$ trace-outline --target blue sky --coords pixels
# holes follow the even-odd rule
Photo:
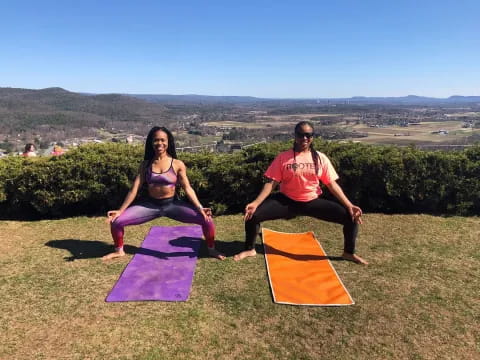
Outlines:
[[[36,89],[57,86],[76,92],[116,93],[232,95],[277,98],[326,98],[360,96],[403,96],[411,94],[438,97],[454,95],[480,95],[480,0],[354,1],[280,1],[249,0],[237,1],[120,1],[101,0],[49,1],[0,0],[0,87],[16,87]]]

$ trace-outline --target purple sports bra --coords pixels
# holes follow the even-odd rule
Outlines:
[[[177,181],[177,176],[173,168],[173,157],[170,167],[167,171],[161,173],[157,173],[152,171],[152,166],[151,162],[146,169],[145,180],[148,185],[149,184],[161,186],[175,186]]]

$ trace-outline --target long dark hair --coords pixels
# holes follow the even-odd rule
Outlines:
[[[311,153],[314,163],[315,168],[315,172],[318,176],[319,167],[319,164],[321,161],[319,156],[316,150],[314,149],[313,142],[310,145],[310,149]],[[295,134],[301,132],[301,127],[306,126],[312,127],[312,131],[314,131],[314,127],[312,123],[308,121],[302,121],[298,123],[297,123],[294,128]],[[295,152],[296,150],[295,146],[296,144],[294,139],[293,145],[294,161],[296,165],[296,156]],[[296,169],[296,167],[294,167],[294,172]]]
[[[172,158],[176,159],[177,157],[174,137],[170,131],[164,127],[154,126],[156,127],[151,128],[148,134],[146,139],[145,146],[144,160],[151,161],[155,154],[153,147],[153,138],[154,134],[158,131],[162,131],[167,134],[168,142],[167,152]]]
[[[35,151],[35,145],[32,143],[27,143],[25,146],[24,151],[27,152],[31,151],[32,146],[33,148],[32,152],[33,151]]]

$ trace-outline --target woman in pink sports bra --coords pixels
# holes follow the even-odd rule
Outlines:
[[[245,206],[245,250],[234,256],[234,260],[238,261],[248,257],[256,255],[255,242],[260,227],[260,223],[267,220],[282,219],[289,219],[299,216],[309,216],[343,225],[344,245],[343,258],[360,264],[368,264],[365,260],[355,254],[355,246],[358,229],[358,224],[362,223],[361,219],[362,211],[358,206],[352,204],[336,181],[338,176],[328,157],[324,154],[315,150],[312,144],[314,134],[312,122],[302,121],[295,126],[295,137],[293,148],[279,154],[274,160],[266,171],[265,176],[268,180],[255,200]],[[322,182],[337,199],[339,203],[321,198],[320,182]],[[270,193],[280,183],[280,191],[274,194]]]
[[[184,163],[177,159],[174,138],[170,131],[163,127],[153,127],[146,138],[144,160],[140,166],[138,174],[121,207],[117,210],[108,211],[107,216],[111,226],[111,233],[114,241],[115,251],[103,257],[104,260],[120,257],[126,255],[123,248],[124,230],[125,226],[141,224],[159,217],[164,216],[185,223],[192,223],[201,225],[210,256],[222,260],[226,257],[215,249],[215,228],[212,218],[211,210],[202,206],[190,184],[186,173],[187,169]],[[182,187],[191,203],[185,202],[175,198],[175,187],[178,181]],[[139,190],[145,182],[148,186],[148,197],[131,205],[136,198]]]

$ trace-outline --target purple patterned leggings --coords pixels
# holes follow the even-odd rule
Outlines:
[[[120,249],[123,247],[124,229],[125,226],[141,224],[163,216],[185,223],[194,223],[202,226],[203,233],[209,248],[214,248],[215,226],[212,220],[206,221],[202,214],[192,205],[178,199],[172,198],[163,199],[147,198],[129,207],[117,218],[111,224],[111,232],[116,249]]]

